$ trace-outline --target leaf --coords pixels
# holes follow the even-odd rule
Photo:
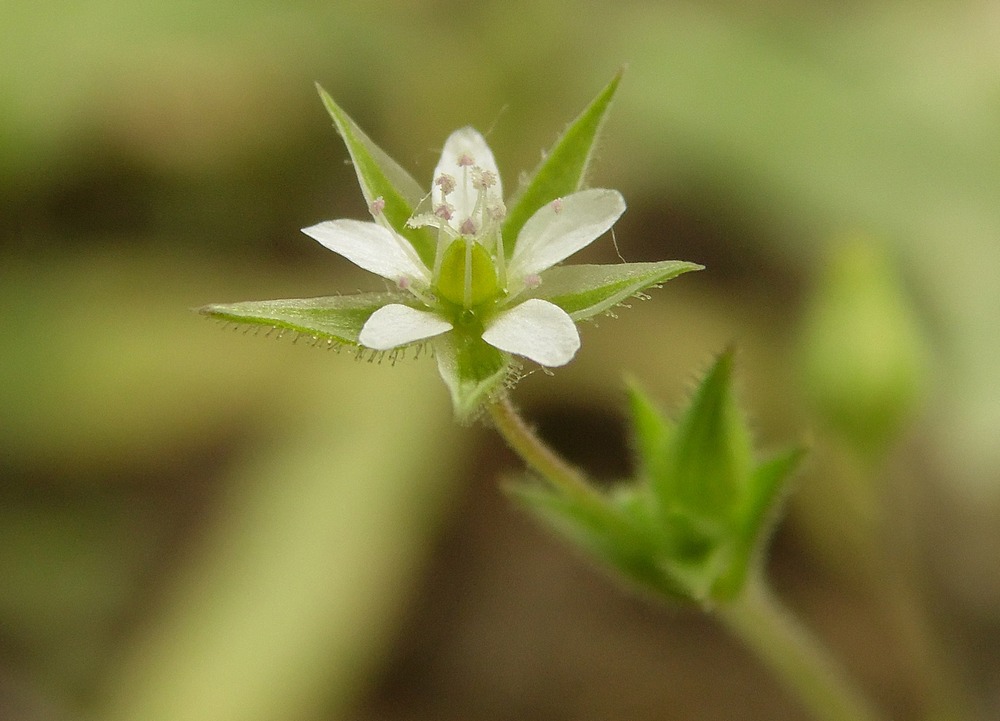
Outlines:
[[[225,321],[290,330],[322,339],[355,346],[359,345],[358,336],[363,325],[375,310],[390,303],[413,304],[414,298],[409,294],[385,293],[363,293],[349,296],[330,296],[313,298],[239,302],[230,304],[211,304],[198,309],[199,313]]]
[[[689,591],[664,572],[660,562],[657,539],[651,531],[652,524],[640,522],[642,499],[635,494],[627,491],[617,499],[608,498],[601,504],[588,503],[564,495],[537,482],[526,482],[506,486],[505,491],[572,545],[584,551],[640,588],[681,601],[689,599]]]
[[[316,85],[322,100],[349,152],[364,196],[369,206],[380,196],[385,202],[384,215],[391,226],[411,243],[423,262],[429,267],[433,266],[436,244],[435,238],[425,229],[407,227],[406,223],[426,192],[408,173],[374,143],[335,102],[323,88]]]
[[[581,189],[592,156],[595,142],[623,74],[624,67],[569,126],[539,163],[526,182],[507,203],[508,211],[503,225],[502,234],[505,250],[508,256],[512,253],[517,236],[525,222],[540,208],[548,202]]]
[[[633,442],[641,476],[645,480],[662,477],[666,470],[665,465],[667,459],[668,443],[673,430],[672,424],[668,421],[641,387],[635,379],[628,379],[627,389],[633,436]]]
[[[662,283],[686,272],[701,270],[703,266],[682,261],[662,261],[645,263],[625,263],[614,265],[578,265],[558,266],[542,273],[542,283],[531,295],[549,301],[564,309],[575,322],[592,317],[609,309],[643,290]]]
[[[674,584],[680,589],[684,600],[704,605],[710,599],[713,579],[713,570],[717,565],[718,549],[707,549],[705,558],[700,563],[695,565],[687,563],[672,556],[666,556],[660,560],[659,567],[662,574],[672,579]]]
[[[777,519],[779,507],[787,489],[788,481],[806,453],[804,448],[794,448],[758,466],[746,488],[743,500],[729,537],[730,557],[727,572],[718,579],[713,589],[713,595],[718,599],[734,598],[742,588],[750,566],[761,551]]]
[[[733,353],[730,349],[721,355],[702,382],[675,431],[669,454],[669,470],[664,478],[654,479],[654,491],[664,510],[679,508],[688,513],[723,525],[727,523],[751,471],[751,447],[748,429],[732,395],[731,382]]]
[[[475,419],[482,406],[496,390],[503,386],[510,370],[511,356],[484,342],[479,335],[463,333],[458,327],[435,345],[439,371],[451,394],[456,419],[460,422],[467,423]]]

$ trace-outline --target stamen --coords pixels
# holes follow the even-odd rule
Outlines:
[[[456,164],[460,167],[472,167],[475,163],[474,158],[467,152],[463,152],[459,154],[456,160]]]
[[[484,170],[478,167],[474,167],[472,175],[472,187],[483,192],[497,183],[497,177],[495,173],[489,170]]]
[[[530,290],[533,290],[540,286],[542,281],[539,275],[535,274],[530,274],[525,276],[523,281],[526,288]]]
[[[451,174],[442,174],[435,180],[435,184],[439,187],[443,197],[448,195],[456,189],[456,179]]]
[[[471,236],[476,234],[477,228],[475,221],[471,218],[466,218],[461,224],[459,228],[459,232],[464,235]]]
[[[478,187],[476,180],[476,176],[480,170],[477,166],[473,171],[472,187],[477,190],[477,196],[475,204],[470,214],[470,219],[475,218],[481,219],[478,230],[483,231],[487,226],[484,216],[483,210],[484,200],[486,193],[482,188]],[[477,232],[474,225],[472,233]]]
[[[407,276],[402,276],[397,279],[397,284],[400,289],[408,292],[423,303],[426,306],[433,307],[435,303],[434,297],[416,284],[414,284],[413,279]]]
[[[497,272],[499,285],[505,294],[508,290],[507,278],[506,271],[505,250],[503,245],[501,232],[499,226],[494,234],[494,242],[493,255]]]
[[[554,212],[559,215],[563,207],[563,202],[562,198],[558,198],[553,200],[551,204]]]
[[[451,221],[454,211],[454,206],[448,203],[442,203],[434,208],[434,215],[446,221]]]
[[[462,163],[463,159],[468,158],[471,162],[471,157],[464,153],[458,160],[459,165],[462,166],[462,183],[461,187],[462,201],[463,208],[468,208],[469,204],[469,191],[470,187],[469,178],[469,168]]]
[[[505,216],[506,210],[502,202],[498,201],[486,205],[483,212],[484,222],[484,231],[490,231],[497,229],[498,239],[499,241],[499,229]]]
[[[391,225],[384,212],[386,205],[385,199],[381,196],[377,196],[369,205],[369,210],[375,222],[395,235],[396,231]]]

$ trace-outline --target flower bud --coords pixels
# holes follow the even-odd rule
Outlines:
[[[860,238],[835,247],[819,281],[806,320],[802,345],[803,374],[808,394],[824,418],[866,455],[877,455],[899,432],[903,423],[913,411],[923,390],[927,361],[927,348],[914,307],[889,260],[877,244]]]

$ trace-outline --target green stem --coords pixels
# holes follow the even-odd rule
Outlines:
[[[771,669],[799,699],[817,721],[877,721],[881,718],[848,680],[842,670],[819,643],[780,603],[770,592],[763,581],[751,578],[743,592],[734,601],[719,605],[717,613],[723,623]]]
[[[582,473],[572,466],[545,444],[527,424],[514,407],[506,395],[488,405],[488,409],[495,427],[514,451],[524,460],[527,465],[569,496],[603,504],[600,494],[588,482]]]

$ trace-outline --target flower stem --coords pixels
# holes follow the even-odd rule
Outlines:
[[[819,643],[781,604],[767,588],[763,580],[750,578],[743,592],[733,601],[719,605],[716,611],[721,621],[774,672],[799,699],[817,721],[877,721],[882,717],[872,709],[866,700],[848,680],[842,670]]]
[[[576,498],[603,504],[600,494],[594,487],[590,485],[582,473],[572,466],[544,443],[529,426],[514,407],[508,397],[505,395],[488,405],[488,410],[496,429],[504,438],[510,447],[524,460],[526,464],[567,495]]]

